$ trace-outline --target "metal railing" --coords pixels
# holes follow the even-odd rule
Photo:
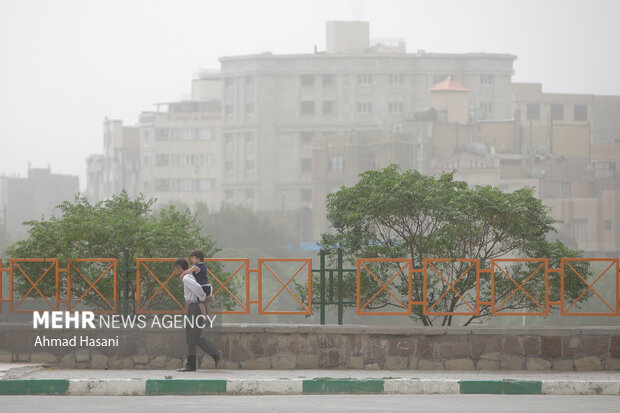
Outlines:
[[[486,306],[488,314],[496,316],[548,316],[552,307],[557,307],[561,316],[620,316],[620,263],[618,258],[561,258],[559,268],[550,268],[548,258],[513,258],[491,259],[486,269],[478,259],[458,259],[440,258],[424,259],[421,268],[415,268],[412,259],[358,258],[355,268],[344,268],[342,252],[338,251],[336,268],[326,268],[326,252],[320,251],[320,268],[312,269],[312,259],[259,259],[256,268],[251,268],[249,258],[209,258],[205,260],[215,296],[227,305],[217,312],[225,314],[251,314],[251,306],[256,304],[259,315],[312,315],[314,303],[319,305],[320,323],[325,324],[327,305],[337,306],[338,323],[343,324],[344,307],[355,307],[357,315],[408,316],[421,312],[424,316],[478,316]],[[118,260],[114,258],[88,258],[67,260],[67,267],[61,267],[57,258],[12,258],[5,267],[0,259],[0,303],[9,303],[9,312],[14,313],[61,309],[63,303],[68,311],[91,309],[98,313],[117,313],[119,296]],[[186,313],[182,286],[171,269],[175,258],[137,258],[135,269],[135,313]],[[589,279],[575,268],[584,263],[599,263],[604,270]],[[121,272],[124,277],[123,298],[129,297],[130,265],[126,258]],[[603,311],[579,311],[586,297],[602,305]],[[613,288],[601,293],[597,285],[603,277],[613,278]],[[8,297],[3,296],[3,274],[8,274],[9,286]],[[251,282],[256,273],[257,299],[251,299]],[[318,276],[319,297],[313,297],[313,276]],[[522,305],[511,312],[510,302],[519,296]],[[551,292],[550,276],[560,278]],[[568,276],[572,282],[572,296],[568,294]],[[575,292],[575,283],[584,290]],[[452,277],[443,266],[451,267]],[[344,300],[354,294],[356,300]],[[345,292],[345,281],[351,289]],[[36,307],[27,304],[37,301]],[[122,312],[127,313],[126,304]]]

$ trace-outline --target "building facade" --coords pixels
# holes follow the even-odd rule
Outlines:
[[[367,31],[355,24],[344,27],[328,23],[327,53],[284,55],[262,54],[221,58],[222,98],[222,132],[225,144],[225,168],[222,187],[225,201],[246,203],[259,211],[295,211],[301,208],[312,185],[312,140],[332,134],[345,134],[351,131],[384,130],[398,132],[407,113],[431,107],[430,87],[450,76],[470,89],[468,108],[477,115],[490,119],[511,119],[511,78],[515,56],[506,54],[441,54],[420,52],[413,54],[397,51],[379,52],[369,46],[369,39],[354,36],[367,36]],[[331,36],[345,36],[342,41]]]
[[[77,176],[52,173],[51,168],[29,168],[27,177],[0,177],[0,235],[7,235],[16,240],[27,233],[22,223],[26,221],[40,219],[44,217],[48,218],[57,213],[56,207],[65,201],[73,201],[75,196],[79,194],[79,180]]]

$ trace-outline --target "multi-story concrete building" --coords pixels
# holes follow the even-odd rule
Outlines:
[[[222,164],[220,155],[222,147],[220,136],[220,98],[221,88],[217,72],[203,71],[192,82],[192,100],[157,104],[157,110],[141,113],[138,126],[124,126],[121,121],[107,119],[104,123],[104,153],[87,158],[88,196],[91,201],[99,201],[125,190],[133,197],[142,192],[149,197],[156,198],[159,205],[174,202],[182,202],[192,206],[197,202],[204,202],[209,208],[217,208],[221,203],[221,191],[220,187]]]
[[[225,143],[225,168],[223,186],[226,201],[246,202],[259,211],[296,211],[303,203],[304,194],[311,189],[312,159],[310,147],[314,138],[334,133],[339,134],[362,130],[399,130],[405,113],[430,107],[431,87],[450,75],[471,90],[469,102],[472,112],[490,119],[511,118],[511,79],[515,55],[475,53],[470,54],[406,53],[400,48],[371,48],[365,22],[330,22],[327,27],[327,51],[308,54],[276,55],[269,53],[221,58],[222,96],[222,131]]]
[[[211,209],[218,209],[222,201],[221,178],[223,167],[221,156],[222,144],[220,133],[220,110],[219,94],[221,90],[217,73],[204,73],[192,83],[192,100],[158,105],[158,110],[154,112],[142,112],[139,122],[140,144],[140,176],[138,189],[150,197],[155,197],[160,205],[173,202],[181,202],[191,206],[198,202],[203,202]],[[163,105],[166,109],[160,110]]]
[[[497,185],[507,191],[529,186],[543,199],[567,198],[591,170],[597,178],[615,179],[620,166],[620,97],[543,93],[541,84],[512,84],[514,55],[481,53],[451,54],[423,52],[407,53],[404,41],[370,44],[368,22],[327,22],[326,52],[284,55],[262,54],[222,57],[220,72],[202,72],[192,83],[192,100],[159,105],[156,111],[142,113],[137,127],[127,128],[118,121],[107,121],[104,128],[105,153],[88,158],[89,197],[100,200],[124,188],[133,194],[141,192],[164,203],[181,201],[191,205],[200,200],[213,209],[225,202],[243,204],[267,217],[295,225],[300,240],[317,240],[320,233],[326,232],[325,196],[339,186],[354,184],[360,172],[394,163],[430,174],[456,169],[456,177],[474,184]],[[591,197],[612,191],[607,187]],[[567,175],[562,179],[558,171],[564,169]],[[569,214],[562,215],[572,226]]]
[[[513,93],[513,110],[526,126],[531,127],[533,136],[544,136],[548,128],[558,125],[569,124],[579,124],[590,129],[591,143],[620,143],[620,96],[607,96],[583,94],[551,93],[543,93],[541,83],[514,83],[512,87]]]
[[[109,198],[125,189],[131,196],[136,196],[138,192],[138,182],[140,171],[140,153],[138,129],[135,127],[125,126],[121,120],[114,120],[105,118],[103,128],[103,136],[104,150],[102,155],[91,155],[87,160],[87,197],[92,203]]]
[[[312,148],[313,158],[312,189],[302,193],[302,199],[312,211],[312,239],[319,240],[321,234],[328,231],[329,227],[326,215],[326,199],[328,194],[338,191],[343,185],[348,186],[354,185],[359,179],[359,175],[365,171],[384,168],[394,163],[405,169],[419,169],[420,152],[423,148],[423,143],[419,136],[408,133],[383,132],[379,130],[373,131],[361,131],[342,134],[334,134],[316,139]]]
[[[44,216],[48,218],[57,212],[56,207],[65,201],[72,201],[79,192],[79,180],[77,176],[56,174],[52,173],[50,168],[29,168],[27,178],[0,176],[0,235],[8,235],[12,238],[17,238],[25,234],[26,229],[22,224],[26,221],[40,219]]]
[[[433,92],[432,109],[411,114],[404,120],[402,130],[396,139],[391,133],[378,130],[373,133],[341,135],[329,135],[315,141],[313,156],[313,239],[330,230],[326,217],[326,196],[344,185],[354,185],[365,170],[384,167],[394,162],[405,168],[414,168],[432,175],[455,170],[455,179],[467,181],[470,185],[493,185],[509,192],[526,187],[534,189],[534,194],[550,206],[552,215],[560,221],[557,226],[560,231],[575,239],[577,246],[590,254],[616,256],[620,251],[620,220],[616,212],[620,191],[620,143],[591,143],[591,128],[582,121],[567,120],[549,125],[516,118],[508,120],[478,120],[468,117],[467,100],[468,90],[457,82],[448,79],[430,88]]]

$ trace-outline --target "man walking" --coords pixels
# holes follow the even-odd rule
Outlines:
[[[211,356],[215,363],[217,369],[221,361],[221,352],[207,339],[201,336],[204,325],[210,321],[203,319],[199,303],[205,300],[206,295],[201,286],[195,279],[191,273],[183,275],[183,272],[188,269],[188,264],[185,259],[179,258],[175,262],[173,267],[176,273],[180,275],[184,289],[184,297],[188,306],[188,317],[194,322],[186,324],[187,362],[183,368],[177,369],[180,372],[189,372],[196,371],[196,347],[200,347],[203,351]]]

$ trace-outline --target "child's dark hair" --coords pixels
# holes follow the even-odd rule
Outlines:
[[[204,254],[203,250],[199,249],[197,249],[190,252],[190,257],[192,256],[198,258],[199,261],[202,262],[204,261]]]
[[[178,266],[182,268],[184,271],[188,269],[188,265],[187,260],[182,258],[178,258],[175,262],[174,261],[173,268]]]

